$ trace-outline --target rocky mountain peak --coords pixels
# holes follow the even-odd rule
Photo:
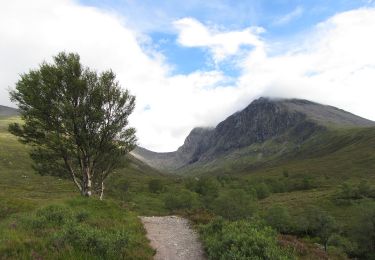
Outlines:
[[[374,126],[375,122],[359,117],[347,112],[331,106],[323,105],[306,100],[296,99],[274,99],[262,97],[255,100],[242,110],[237,112],[230,116],[220,123],[214,128],[194,128],[187,137],[184,143],[176,152],[166,153],[155,153],[140,149],[134,151],[149,164],[157,168],[161,166],[165,170],[175,170],[185,166],[213,160],[222,156],[244,148],[254,144],[260,144],[273,139],[283,137],[284,140],[288,140],[297,144],[303,142],[319,131],[323,131],[330,127],[343,127]]]

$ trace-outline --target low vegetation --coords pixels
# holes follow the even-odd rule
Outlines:
[[[332,142],[328,147],[316,140],[316,145],[321,146],[322,156],[313,151],[305,158],[290,158],[277,164],[226,174],[202,175],[198,177],[184,178],[177,176],[164,176],[130,156],[125,167],[116,170],[106,179],[108,183],[104,202],[94,199],[75,198],[75,188],[71,182],[57,177],[35,175],[25,146],[17,142],[7,131],[5,126],[19,118],[0,118],[0,175],[0,255],[6,259],[59,259],[63,258],[86,259],[112,259],[114,250],[126,259],[152,259],[153,251],[149,246],[142,227],[136,215],[156,215],[181,214],[191,219],[198,229],[209,257],[213,259],[244,259],[250,254],[256,254],[260,257],[275,254],[282,259],[343,259],[347,258],[370,259],[374,257],[375,231],[375,203],[373,194],[375,185],[373,144],[374,140],[372,131],[364,130],[343,131],[337,143],[346,140],[347,144],[343,150],[338,148],[333,152]]]
[[[153,252],[144,236],[145,232],[136,215],[114,202],[76,198],[57,204],[51,204],[26,214],[19,214],[15,215],[0,223],[0,254],[2,259],[152,259]]]
[[[209,259],[221,260],[230,259],[273,259],[278,260],[295,259],[292,253],[286,248],[282,248],[278,245],[276,233],[273,229],[261,223],[249,220],[228,221],[218,218],[206,225],[201,226],[200,230],[201,236],[207,252]]]

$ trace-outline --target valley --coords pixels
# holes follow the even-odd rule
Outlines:
[[[244,236],[241,240],[251,244],[265,240],[265,252],[277,252],[281,259],[343,259],[355,257],[369,260],[374,254],[373,247],[375,228],[371,221],[375,213],[375,123],[330,106],[325,106],[303,100],[275,100],[261,98],[223,121],[214,128],[195,128],[176,152],[158,154],[139,147],[128,156],[124,166],[116,170],[107,180],[104,201],[81,198],[72,183],[68,180],[55,177],[38,175],[33,171],[32,162],[27,153],[28,147],[20,143],[7,130],[8,123],[21,120],[15,112],[0,115],[0,255],[5,259],[27,258],[34,255],[43,259],[70,258],[79,259],[101,257],[116,259],[109,244],[121,241],[123,235],[114,232],[121,227],[127,227],[128,233],[123,239],[131,242],[120,249],[123,259],[151,259],[155,253],[148,243],[145,231],[137,216],[164,216],[175,214],[188,218],[199,233],[208,256],[214,259],[216,254],[225,254],[218,249],[226,247],[223,241],[244,235],[237,231],[248,225],[260,235],[255,242]],[[79,231],[87,237],[91,234],[96,235],[98,246],[91,251],[82,250],[88,242],[78,235],[67,236]],[[69,228],[69,223],[73,223],[77,230]],[[212,231],[219,225],[221,232]],[[55,236],[46,235],[53,229]],[[51,216],[61,216],[56,220]]]

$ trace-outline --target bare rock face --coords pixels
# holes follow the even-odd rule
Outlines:
[[[213,135],[215,132],[215,128],[194,128],[185,140],[184,144],[178,149],[176,153],[182,158],[184,162],[190,164],[195,162],[199,160],[202,153],[203,153],[209,149]]]
[[[296,112],[290,112],[284,107],[276,103],[264,98],[260,98],[252,103],[242,111],[234,114],[222,122],[218,124],[211,139],[210,146],[207,156],[215,157],[215,155],[227,152],[231,150],[240,148],[251,145],[253,143],[261,143],[271,138],[284,133],[291,128],[304,121],[306,117],[304,114]]]
[[[183,144],[177,151],[168,153],[155,153],[142,148],[138,148],[132,152],[137,157],[155,168],[168,171],[174,171],[183,167],[213,160],[221,155],[249,146],[256,143],[262,143],[268,140],[282,136],[293,139],[293,142],[301,143],[309,138],[313,134],[331,127],[360,127],[375,126],[375,122],[360,117],[334,107],[319,104],[305,100],[293,99],[279,99],[259,98],[244,109],[230,116],[219,124],[214,128],[194,128],[188,136]]]
[[[141,147],[137,147],[132,151],[132,155],[141,160],[145,162],[151,166],[157,169],[167,171],[171,171],[176,170],[188,164],[198,161],[202,152],[207,150],[211,136],[214,130],[213,128],[194,128],[185,140],[184,144],[175,152],[162,153],[158,153],[150,151]]]

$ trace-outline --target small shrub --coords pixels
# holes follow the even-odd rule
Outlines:
[[[53,243],[56,248],[61,248],[72,247],[78,250],[86,251],[98,256],[105,257],[110,257],[116,254],[120,255],[127,245],[129,241],[128,234],[124,231],[108,232],[110,231],[105,232],[93,227],[85,225],[71,223],[73,224],[65,226],[63,230],[56,234]]]
[[[282,233],[287,233],[292,230],[291,229],[291,217],[289,213],[286,208],[279,206],[274,206],[268,210],[265,216],[265,219],[266,223],[278,231]]]
[[[72,212],[67,208],[63,206],[59,205],[50,205],[50,206],[37,210],[35,214],[29,216],[23,219],[23,224],[26,228],[30,228],[38,232],[42,229],[49,226],[62,225],[72,220]]]
[[[188,216],[189,220],[190,220],[196,224],[207,224],[213,220],[215,215],[211,212],[207,210],[203,209],[198,209],[188,212]]]
[[[239,221],[231,222],[221,219],[217,219],[207,225],[202,226],[200,230],[202,239],[209,259],[221,260],[232,259],[271,259],[275,260],[288,259],[294,259],[294,257],[286,250],[279,247],[277,243],[277,233],[269,227],[254,221]]]
[[[71,219],[72,217],[72,212],[66,207],[58,205],[52,205],[41,209],[36,212],[36,216],[44,221],[45,221],[51,224],[61,225],[65,223]]]
[[[198,201],[196,193],[186,190],[182,190],[173,192],[171,192],[166,196],[164,201],[165,203],[165,207],[170,210],[193,209],[191,208],[197,207],[198,203]]]
[[[261,183],[257,185],[256,184],[255,188],[258,199],[262,199],[266,198],[270,195],[270,191],[268,186],[264,183]]]
[[[282,193],[287,191],[287,187],[286,182],[289,180],[267,180],[267,185],[271,192],[274,193]]]
[[[230,190],[221,194],[220,194],[218,198],[214,201],[212,206],[214,213],[227,219],[232,220],[242,219],[247,218],[252,216],[256,210],[255,202],[253,197],[247,194],[242,190]]]
[[[335,219],[325,211],[317,207],[309,207],[304,210],[303,216],[306,220],[307,228],[307,232],[311,235],[318,237],[320,241],[324,246],[325,251],[327,251],[328,244],[331,237],[338,232],[338,226]]]
[[[152,179],[154,180],[149,181],[148,186],[150,192],[153,193],[160,193],[164,190],[164,186],[161,180],[157,179]]]
[[[89,213],[86,211],[81,211],[77,213],[76,212],[75,218],[77,221],[78,222],[82,222],[86,221],[89,217]]]

